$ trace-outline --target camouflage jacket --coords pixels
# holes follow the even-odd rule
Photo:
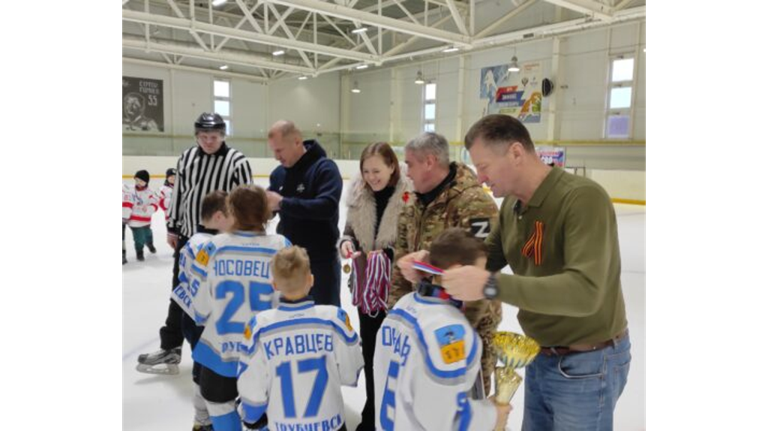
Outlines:
[[[465,165],[456,162],[457,170],[455,179],[427,206],[423,206],[413,194],[406,198],[406,205],[399,217],[397,236],[395,247],[395,262],[406,254],[419,250],[428,249],[434,239],[444,230],[451,227],[461,227],[469,230],[479,238],[485,239],[489,235],[491,228],[498,223],[498,209],[493,199],[483,189],[473,171]],[[465,314],[471,325],[477,329],[481,318],[487,317],[481,326],[491,326],[495,328],[501,320],[501,308],[497,301],[480,300],[466,304]],[[413,290],[413,284],[403,277],[398,267],[394,264],[392,285],[388,300],[390,310],[400,298]]]

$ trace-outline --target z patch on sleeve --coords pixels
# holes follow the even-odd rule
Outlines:
[[[473,236],[484,239],[489,236],[491,229],[490,218],[474,218],[469,220],[470,230]]]

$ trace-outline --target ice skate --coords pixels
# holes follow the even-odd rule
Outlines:
[[[181,360],[181,347],[168,350],[161,350],[148,354],[141,354],[138,358],[137,371],[150,374],[155,374],[174,375],[179,373],[178,365]]]
[[[193,426],[192,431],[213,431],[213,429],[212,424],[202,425],[197,423]]]

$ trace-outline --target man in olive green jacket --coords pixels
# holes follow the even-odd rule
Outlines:
[[[614,407],[626,384],[631,357],[625,307],[620,280],[620,258],[616,217],[613,206],[605,190],[594,181],[567,173],[560,168],[547,166],[538,157],[527,129],[517,119],[504,115],[489,115],[476,122],[466,135],[465,145],[477,170],[479,181],[486,183],[497,197],[504,197],[499,220],[486,240],[489,250],[487,270],[466,266],[447,271],[443,277],[443,285],[448,293],[460,300],[499,299],[520,309],[518,319],[524,331],[542,346],[541,354],[526,368],[524,430],[566,429],[571,430],[612,430]],[[408,278],[415,276],[411,263],[414,257],[407,257],[398,263]],[[508,263],[515,275],[499,274]]]

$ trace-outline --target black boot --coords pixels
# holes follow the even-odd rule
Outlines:
[[[122,264],[125,265],[127,263],[126,252],[124,249],[122,252]]]
[[[145,260],[143,250],[137,250],[136,254],[138,262],[139,261],[143,261]]]
[[[156,253],[156,249],[152,243],[148,243],[147,246],[149,250],[152,254],[154,254]]]

